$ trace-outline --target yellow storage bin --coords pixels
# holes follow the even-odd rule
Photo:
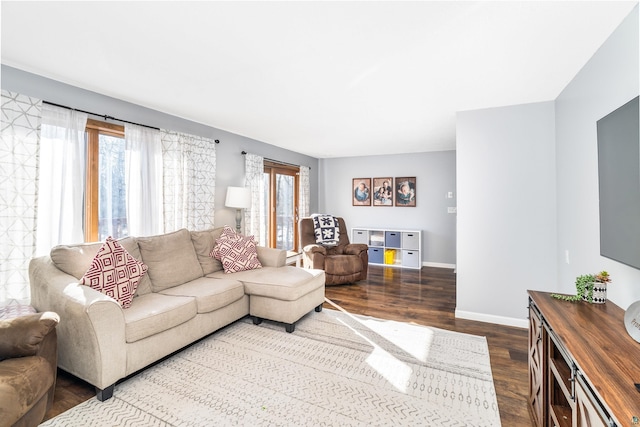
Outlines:
[[[384,263],[387,264],[391,264],[391,265],[395,264],[396,253],[396,249],[385,249],[384,256]]]

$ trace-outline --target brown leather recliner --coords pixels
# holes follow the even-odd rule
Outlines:
[[[337,217],[339,225],[339,244],[335,246],[323,246],[316,243],[313,220],[312,218],[303,218],[299,221],[300,239],[300,247],[302,252],[303,268],[324,269],[326,280],[325,285],[336,285],[356,282],[367,278],[368,265],[368,248],[366,244],[350,244],[347,229],[343,218]]]
[[[26,427],[36,426],[41,423],[46,413],[50,409],[53,402],[57,371],[57,345],[56,326],[59,322],[59,316],[51,311],[42,313],[30,314],[0,321],[0,426]]]

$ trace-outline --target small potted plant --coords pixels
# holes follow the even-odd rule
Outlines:
[[[589,297],[587,300],[592,303],[605,303],[607,298],[607,284],[612,281],[608,272],[603,270],[595,275],[595,277],[589,288],[588,286]]]
[[[574,301],[583,300],[592,303],[605,303],[606,299],[607,283],[611,282],[610,274],[604,270],[596,274],[589,274],[578,276],[576,279],[576,295],[571,295],[553,294],[550,296],[567,301]]]

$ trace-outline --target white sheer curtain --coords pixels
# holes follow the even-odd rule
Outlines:
[[[17,303],[28,304],[30,295],[29,288],[28,267],[29,261],[34,255],[36,239],[36,219],[39,130],[41,115],[41,100],[3,90],[1,94],[0,171],[0,246],[0,306]]]
[[[57,244],[80,243],[84,241],[83,224],[83,204],[86,163],[85,134],[87,114],[43,103],[42,108],[42,117],[39,162],[36,255],[48,254],[51,248]]]
[[[125,175],[127,204],[127,222],[130,236],[147,236],[161,234],[164,230],[163,199],[162,183],[163,179],[162,147],[160,134],[159,130],[131,124],[125,124]]]
[[[299,195],[299,203],[298,210],[299,218],[309,217],[310,213],[310,168],[306,166],[300,166],[300,170]]]
[[[267,230],[265,204],[264,164],[264,157],[249,153],[245,155],[245,187],[249,188],[251,192],[251,207],[244,212],[245,226],[245,234],[255,236],[261,246],[266,246],[267,240]]]
[[[164,227],[166,232],[172,231],[182,228],[193,230],[201,230],[212,228],[214,224],[214,208],[216,164],[216,152],[215,141],[211,139],[167,130],[160,130],[161,135],[163,158]]]

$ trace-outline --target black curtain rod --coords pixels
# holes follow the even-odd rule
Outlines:
[[[285,165],[297,167],[300,167],[301,165],[285,162],[278,160],[263,157],[264,160],[266,160],[280,164]],[[246,155],[247,153],[246,151],[242,151],[241,153],[242,155]]]
[[[129,121],[116,118],[111,116],[98,114],[91,112],[62,105],[54,103],[47,101],[42,102],[50,105],[68,109],[70,110],[77,111],[95,116],[103,118],[105,120],[113,120],[121,122],[140,126],[151,129],[160,130],[159,128]]]

